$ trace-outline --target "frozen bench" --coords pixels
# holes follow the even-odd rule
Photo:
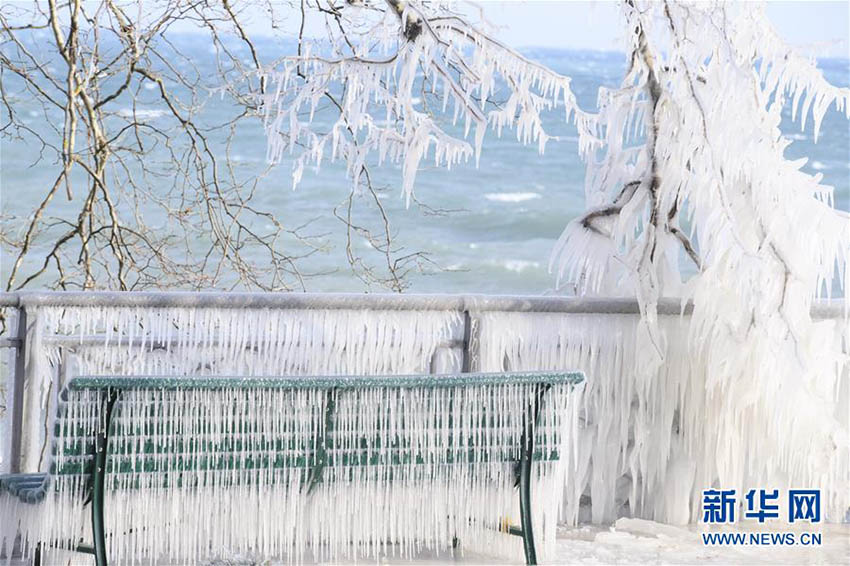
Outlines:
[[[0,517],[16,517],[25,553],[40,563],[45,548],[91,553],[99,566],[111,559],[122,564],[160,558],[190,563],[217,554],[248,552],[277,556],[299,556],[308,548],[333,561],[348,552],[370,552],[375,556],[392,548],[410,556],[422,548],[445,549],[463,541],[514,534],[521,536],[527,563],[537,563],[532,521],[547,522],[551,534],[560,498],[551,493],[532,508],[531,492],[562,487],[564,467],[558,465],[569,435],[574,386],[584,380],[580,373],[549,372],[372,377],[187,378],[183,377],[82,377],[73,379],[62,393],[56,416],[49,473],[0,476]],[[518,488],[520,527],[509,526],[505,518],[511,514]],[[91,535],[92,545],[81,543]]]

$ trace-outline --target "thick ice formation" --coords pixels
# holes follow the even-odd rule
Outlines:
[[[742,488],[816,487],[823,490],[831,518],[841,519],[850,503],[850,409],[847,372],[850,299],[850,215],[834,208],[833,188],[801,169],[806,159],[790,160],[785,153],[792,141],[782,131],[783,112],[788,108],[804,129],[810,115],[816,140],[822,118],[831,106],[850,118],[850,89],[829,85],[813,60],[799,56],[779,38],[760,3],[666,2],[622,2],[630,64],[619,89],[600,89],[598,121],[605,126],[603,147],[587,156],[586,197],[588,210],[568,225],[553,253],[551,267],[577,294],[634,296],[640,305],[643,327],[623,336],[636,348],[619,369],[609,368],[590,380],[595,388],[628,380],[620,415],[595,414],[592,419],[604,428],[596,440],[610,439],[605,419],[624,419],[629,431],[615,430],[615,445],[635,447],[616,459],[616,450],[601,465],[630,472],[633,488],[648,495],[671,478],[695,473],[695,478],[651,498],[631,497],[631,510],[652,518],[668,518],[670,492],[691,489],[690,517],[695,517],[696,490],[707,487]],[[686,326],[664,329],[671,323],[659,320],[656,307],[662,296],[690,299],[694,310]],[[551,357],[560,337],[526,323],[542,343],[522,333],[523,348],[535,348],[519,364],[534,364],[536,351]],[[844,318],[817,321],[810,314],[818,298],[843,297]],[[583,329],[589,336],[570,339],[594,349],[592,335],[614,330],[603,323]],[[663,431],[660,446],[649,440],[646,421],[678,431]],[[599,510],[594,500],[594,516],[613,518],[614,509]],[[562,361],[572,367],[578,359],[569,356]],[[517,328],[509,317],[502,328]]]
[[[483,371],[572,368],[584,371],[588,377],[583,416],[583,437],[579,442],[579,477],[571,485],[579,491],[565,494],[565,505],[575,505],[582,490],[592,498],[591,513],[581,518],[610,523],[624,515],[675,523],[698,520],[702,490],[714,485],[744,493],[751,488],[821,488],[824,511],[830,520],[841,521],[850,505],[850,445],[848,438],[850,407],[850,328],[844,319],[819,320],[821,347],[845,353],[843,359],[824,359],[817,367],[820,391],[806,391],[805,376],[774,391],[754,377],[769,372],[782,376],[787,371],[774,365],[785,361],[784,356],[761,356],[758,363],[768,365],[753,373],[754,379],[739,383],[724,382],[724,363],[708,364],[692,346],[689,317],[660,316],[658,324],[666,341],[663,364],[654,363],[655,353],[635,315],[578,315],[494,312],[481,314],[478,321],[477,368]],[[812,441],[824,437],[834,439],[831,450],[819,451]]]
[[[447,550],[456,536],[464,548],[498,554],[521,555],[521,540],[500,531],[506,518],[517,524],[516,468],[527,411],[536,396],[536,384],[399,389],[265,389],[187,390],[135,389],[121,391],[110,433],[105,513],[108,557],[116,563],[129,564],[159,559],[171,563],[193,563],[210,557],[243,554],[298,560],[308,555],[323,561],[387,554],[409,557],[422,550]],[[42,505],[18,504],[13,497],[0,502],[1,516],[18,518],[26,555],[37,541],[66,550],[81,535],[89,538],[85,467],[89,441],[104,427],[102,391],[70,390],[61,404],[53,450],[54,481]],[[532,468],[533,518],[541,553],[553,552],[562,491],[575,463],[572,441],[576,433],[578,398],[570,384],[552,385],[543,398],[535,442],[536,461]],[[319,441],[325,446],[327,458],[320,481],[315,481]],[[7,521],[4,528],[7,544],[14,540],[15,521]],[[326,422],[330,402],[333,406],[331,425]]]

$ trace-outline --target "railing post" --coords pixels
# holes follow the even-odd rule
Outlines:
[[[463,310],[463,337],[461,357],[461,373],[469,373],[471,370],[471,353],[472,331],[472,319],[469,310]]]
[[[25,374],[27,322],[26,308],[21,304],[18,308],[16,336],[17,342],[14,370],[13,391],[8,393],[12,398],[11,413],[11,422],[10,464],[9,469],[11,473],[19,473],[21,469],[21,454],[23,423]]]

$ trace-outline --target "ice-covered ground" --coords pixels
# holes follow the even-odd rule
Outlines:
[[[714,532],[793,532],[797,540],[802,532],[821,532],[823,543],[819,546],[707,546],[703,544],[700,527],[678,527],[637,519],[619,519],[612,527],[595,526],[563,527],[559,530],[556,556],[545,563],[552,564],[576,565],[691,564],[755,565],[762,564],[789,564],[850,565],[850,524],[824,525],[817,529],[795,528],[779,523],[761,527],[748,523],[742,528],[715,529]],[[456,554],[422,554],[412,561],[384,557],[377,563],[414,566],[445,564],[484,565],[511,564],[502,558],[470,553],[457,552]],[[205,566],[227,566],[270,565],[266,562],[234,557],[209,563]],[[93,560],[87,555],[64,555],[65,560],[56,563],[76,565],[93,564]],[[374,564],[373,559],[365,558],[357,562],[361,564]],[[12,559],[11,566],[24,566],[24,562]]]
[[[738,565],[777,564],[801,565],[806,564],[831,565],[850,565],[850,524],[833,524],[821,526],[817,529],[805,528],[791,528],[787,524],[777,523],[760,527],[749,522],[742,527],[714,528],[712,532],[775,533],[794,533],[796,541],[803,532],[818,532],[822,534],[822,544],[818,546],[707,546],[702,543],[701,526],[679,527],[638,519],[623,518],[611,526],[586,525],[577,527],[563,527],[559,530],[556,556],[545,563],[562,565],[709,564]],[[414,560],[396,560],[389,557],[379,560],[380,564],[409,565],[415,566],[445,564],[481,565],[510,564],[502,558],[459,552],[454,555],[422,554]],[[216,562],[214,566],[242,566],[245,562]],[[367,558],[359,563],[374,563]]]
[[[707,546],[703,544],[700,527],[678,527],[637,519],[620,519],[612,527],[585,526],[574,528],[563,528],[559,533],[557,562],[565,564],[694,564],[698,563],[733,564],[850,564],[850,525],[825,525],[815,532],[822,532],[822,546]],[[814,531],[806,528],[792,528],[782,522],[759,528],[748,522],[743,529],[714,529],[718,532],[794,532],[797,540],[801,533]]]
[[[816,530],[804,528],[790,528],[787,524],[777,523],[761,527],[748,523],[742,528],[713,529],[717,532],[762,532],[795,533],[795,540],[804,532],[822,532],[822,544],[818,546],[707,546],[703,544],[700,527],[678,527],[644,520],[623,518],[610,527],[596,526],[563,527],[559,530],[556,557],[546,563],[567,565],[580,564],[721,564],[725,565],[790,564],[850,565],[850,524],[834,525],[823,525]],[[500,558],[465,553],[464,555],[423,555],[413,561],[381,560],[386,564],[505,564]]]

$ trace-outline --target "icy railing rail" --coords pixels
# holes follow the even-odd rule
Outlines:
[[[585,313],[590,314],[640,314],[637,300],[626,298],[598,298],[547,296],[465,294],[368,294],[346,293],[262,293],[240,292],[108,292],[26,291],[0,293],[0,307],[75,306],[110,306],[154,308],[250,308],[424,310],[535,312]],[[843,299],[817,300],[811,314],[817,318],[831,318],[844,316]],[[680,299],[664,298],[658,301],[658,312],[663,315],[690,314],[693,306],[686,304],[683,309]]]

